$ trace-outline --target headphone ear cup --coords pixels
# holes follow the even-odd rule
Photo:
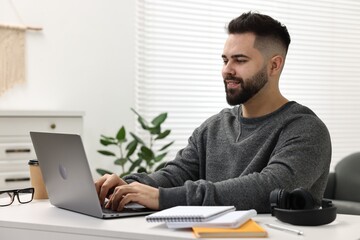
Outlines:
[[[314,209],[315,207],[315,202],[312,196],[309,192],[302,188],[298,188],[294,190],[289,194],[289,208],[292,209],[296,210],[309,209]]]
[[[283,189],[274,189],[270,194],[270,198],[271,209],[276,208],[289,208],[289,192]]]
[[[281,189],[278,194],[279,208],[285,209],[289,209],[290,207],[290,193],[287,191],[283,189]]]
[[[273,210],[274,208],[278,208],[279,207],[278,198],[279,193],[280,189],[275,189],[270,192],[269,200],[270,202],[270,210],[273,215]]]

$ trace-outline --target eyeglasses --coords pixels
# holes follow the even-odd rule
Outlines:
[[[12,204],[14,202],[15,196],[16,195],[19,202],[19,203],[23,204],[31,202],[33,199],[34,192],[34,188],[23,188],[25,189],[20,189],[10,190],[0,191],[0,207],[8,206]]]

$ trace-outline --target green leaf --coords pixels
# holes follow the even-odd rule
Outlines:
[[[141,125],[143,129],[147,130],[149,128],[148,124],[144,118],[137,112],[136,111],[135,109],[131,108],[131,109],[138,117],[137,119],[140,124]]]
[[[166,149],[174,143],[174,141],[173,141],[168,144],[162,147],[159,151],[162,151]]]
[[[106,140],[115,140],[115,138],[114,137],[110,137],[103,135],[101,135],[101,139],[102,138]]]
[[[140,150],[141,150],[142,156],[144,159],[148,161],[154,158],[154,154],[152,150],[145,146],[142,146]]]
[[[105,135],[101,135],[100,139],[100,143],[102,143],[103,145],[105,144],[107,144],[107,142],[111,143],[115,143],[116,145],[116,141],[115,138],[106,136]],[[103,141],[105,143],[103,144],[102,141]]]
[[[140,139],[142,138],[140,138],[134,134],[135,133],[130,132],[130,135],[139,143],[143,145],[146,145],[143,140]]]
[[[150,133],[150,134],[155,135],[160,134],[161,130],[160,126],[156,127],[152,127],[147,129]]]
[[[132,112],[133,111],[138,117],[142,117],[141,116],[134,108],[130,108]]]
[[[139,158],[139,159],[144,160],[145,160],[145,157],[142,152],[138,152],[137,154]]]
[[[126,148],[128,151],[126,156],[127,158],[131,156],[135,151],[137,147],[138,143],[138,141],[136,140],[131,141],[129,144],[128,144]]]
[[[143,162],[144,160],[147,167],[148,166],[150,165],[153,160],[154,162],[153,158],[150,158],[147,156],[143,154],[145,153],[139,152],[138,153],[139,160],[140,158]]]
[[[167,130],[163,132],[158,135],[155,139],[156,140],[163,139],[168,136],[171,132],[171,130]]]
[[[113,174],[113,173],[107,170],[98,168],[97,170],[96,168],[96,172],[102,176],[106,174]]]
[[[147,173],[146,168],[142,167],[139,167],[137,171],[139,173],[143,173],[141,172]]]
[[[154,118],[151,123],[156,127],[158,127],[165,121],[167,117],[167,113],[161,113],[161,114]]]
[[[124,142],[125,140],[126,135],[126,131],[123,125],[119,130],[116,136],[116,139],[120,142]]]
[[[112,140],[104,139],[100,139],[100,143],[104,146],[113,145],[118,145]]]
[[[167,154],[167,152],[164,153],[159,155],[155,157],[155,162],[160,162]]]
[[[116,156],[114,153],[106,150],[98,150],[99,153],[107,156]]]
[[[137,119],[140,124],[144,130],[150,129],[149,128],[149,127],[145,120],[141,117],[137,117],[139,118]]]
[[[114,164],[123,166],[127,161],[127,158],[119,158],[115,160],[114,163]]]
[[[134,171],[134,169],[140,165],[142,161],[142,159],[138,159],[130,166],[132,167],[130,167],[128,172],[130,172]]]
[[[164,162],[160,163],[156,168],[155,171],[157,171],[165,167],[167,163],[168,162]]]

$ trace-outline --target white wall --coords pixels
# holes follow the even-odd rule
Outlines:
[[[26,32],[27,80],[25,84],[19,85],[9,90],[0,97],[0,110],[41,110],[84,111],[84,141],[90,163],[93,169],[99,166],[109,168],[113,166],[112,160],[107,161],[96,151],[101,147],[98,140],[101,134],[114,134],[122,124],[130,130],[134,130],[134,117],[130,109],[134,104],[134,51],[135,1],[131,0],[31,0],[12,0],[25,23],[44,27],[42,32]],[[11,7],[9,0],[0,0],[0,24],[16,24],[20,23]]]

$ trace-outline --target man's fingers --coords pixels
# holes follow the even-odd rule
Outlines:
[[[111,198],[110,198],[108,207],[109,207],[113,210],[118,211],[120,203],[125,195],[129,193],[135,191],[128,185],[120,185],[122,186],[117,186],[114,190]]]
[[[95,187],[98,195],[99,195],[102,184],[105,182],[107,176],[105,175],[103,175],[103,176],[99,178],[99,179],[95,181]]]
[[[127,203],[133,202],[141,204],[149,208],[154,209],[159,209],[158,197],[159,199],[159,193],[158,189],[136,182],[126,185],[122,185],[116,187],[113,194],[108,203],[106,207],[117,211],[121,211]]]
[[[100,201],[101,205],[104,203],[106,195],[107,195],[107,190],[108,192],[107,185],[104,183],[107,181],[110,176],[111,175],[106,174],[105,175],[98,179],[95,183],[95,187]],[[104,185],[105,184],[105,187]]]
[[[105,198],[111,194],[112,194],[113,190],[115,187],[120,185],[127,184],[127,183],[115,174],[109,175],[110,174],[106,174],[100,178],[95,183],[96,190],[99,197],[100,203],[103,204],[105,200]]]
[[[135,193],[130,193],[124,196],[123,197],[120,202],[118,206],[117,211],[120,211],[124,209],[125,205],[131,202],[140,203],[138,202],[139,194]]]

